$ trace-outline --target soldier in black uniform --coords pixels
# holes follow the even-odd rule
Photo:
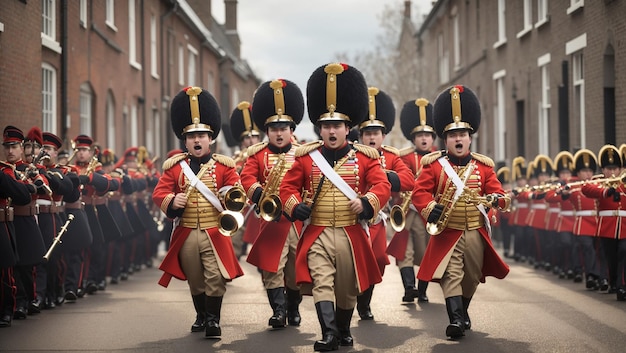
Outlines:
[[[16,180],[12,163],[0,162],[0,301],[0,327],[10,327],[12,321],[16,304],[15,289],[15,284],[13,268],[17,262],[16,236],[13,221],[13,209],[12,205],[28,205],[31,201],[31,191],[27,185]],[[9,127],[4,130],[3,139],[3,145],[5,152],[16,147],[10,147],[13,145],[21,144],[23,137],[20,130]]]

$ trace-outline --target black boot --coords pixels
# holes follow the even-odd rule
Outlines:
[[[450,337],[454,339],[464,336],[464,318],[462,296],[455,296],[446,298],[446,307],[449,318],[450,323],[446,329],[446,336]]]
[[[192,295],[193,302],[196,313],[196,318],[194,322],[191,327],[191,332],[201,332],[205,330],[206,318],[206,310],[207,312],[206,304],[206,300],[207,296],[203,293],[198,295]]]
[[[372,285],[361,294],[357,296],[357,310],[362,321],[363,320],[373,320],[374,318],[373,314],[371,311],[370,305],[373,292],[374,285]]]
[[[301,321],[301,317],[299,311],[299,305],[302,300],[302,296],[299,290],[293,290],[286,287],[287,297],[287,321],[290,326],[300,326]]]
[[[221,336],[221,328],[219,323],[220,319],[220,315],[223,297],[219,297],[207,296],[207,312],[205,332],[205,337],[217,337]]]
[[[468,308],[472,298],[468,298],[463,296],[462,299],[463,304],[464,324],[464,329],[466,330],[470,330],[471,328],[471,322],[470,318],[468,314]]]
[[[417,289],[418,294],[417,299],[418,297],[418,302],[428,302],[429,300],[426,294],[429,282],[418,280],[418,284]]]
[[[268,325],[274,328],[284,328],[286,325],[286,301],[285,296],[284,287],[278,287],[280,288],[268,289],[267,292],[268,298],[273,311],[273,315],[269,320]]]
[[[405,267],[400,269],[401,278],[402,278],[403,285],[405,289],[404,295],[402,299],[403,302],[412,302],[419,296],[418,291],[415,287],[415,282],[416,278],[415,273],[413,267]]]
[[[315,342],[314,347],[314,351],[329,351],[338,350],[339,346],[339,342],[338,338],[339,334],[335,320],[335,314],[334,303],[331,301],[321,301],[315,304],[318,319],[322,330],[323,339]]]
[[[336,316],[337,320],[337,326],[339,333],[339,344],[342,346],[353,346],[353,339],[351,335],[350,328],[351,320],[353,313],[353,309],[345,309],[337,308]]]

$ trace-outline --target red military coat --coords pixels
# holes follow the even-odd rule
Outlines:
[[[620,193],[620,201],[615,201],[612,195],[607,195],[608,188],[598,184],[584,184],[581,189],[584,195],[597,200],[598,212],[598,219],[596,236],[613,239],[626,239],[626,230],[623,225],[626,220],[626,188],[624,184],[620,184],[616,189],[616,193]]]
[[[396,232],[387,247],[386,253],[394,257],[400,261],[404,259],[409,238],[409,234],[408,230],[404,229],[402,231]],[[412,192],[415,185],[415,180],[421,169],[420,161],[423,155],[418,153],[413,148],[410,153],[402,155],[400,159],[411,173],[412,180],[410,190],[402,189],[402,191],[410,191]],[[422,222],[421,218],[416,217],[416,222]],[[407,211],[411,213],[411,210]]]
[[[564,200],[559,190],[549,190],[546,194],[545,200],[550,206],[548,207],[558,207],[560,210],[557,217],[554,230],[559,233],[562,232],[573,232],[574,223],[575,217],[575,210],[573,204],[567,200]]]
[[[277,272],[282,251],[292,225],[295,226],[297,233],[301,233],[303,223],[300,221],[291,222],[283,214],[278,221],[267,222],[259,218],[258,227],[256,226],[251,229],[258,232],[256,238],[247,258],[248,262],[263,270],[270,272]],[[241,172],[241,183],[249,198],[251,200],[257,187],[266,187],[267,178],[276,164],[279,154],[272,152],[265,142],[251,146],[248,150],[248,157]],[[295,150],[297,146],[291,144],[291,148],[285,153],[285,170],[282,175],[290,168],[295,159]],[[252,227],[249,223],[247,227]]]
[[[348,153],[353,155],[349,162],[345,163],[341,168],[351,168],[355,176],[354,180],[350,180],[348,184],[362,197],[366,197],[376,214],[388,200],[390,196],[390,185],[379,161],[376,150],[362,145],[353,145]],[[283,203],[285,212],[292,218],[294,206],[302,202],[302,193],[305,189],[311,197],[314,197],[315,188],[322,174],[318,167],[313,161],[309,153],[314,150],[322,151],[322,141],[317,141],[302,146],[298,149],[295,162],[281,185],[280,197]],[[382,281],[382,277],[378,268],[368,235],[360,224],[343,227],[349,238],[352,248],[352,254],[356,270],[358,291],[362,292],[370,286]],[[326,226],[310,225],[303,231],[296,252],[296,280],[297,284],[312,283],[312,279],[308,268],[307,253],[314,242],[323,231]]]
[[[536,229],[547,229],[546,219],[547,207],[548,207],[546,203],[543,199],[537,199],[537,193],[533,191],[522,191],[516,198],[523,203],[527,203],[530,207],[525,219],[522,224],[529,226]]]
[[[153,202],[160,207],[163,212],[167,214],[169,206],[176,194],[186,192],[188,181],[183,172],[180,162],[184,159],[188,164],[190,160],[184,153],[169,158],[164,164],[164,171],[152,195]],[[237,260],[230,237],[223,236],[218,230],[218,226],[204,229],[211,241],[215,251],[215,256],[222,270],[222,276],[228,280],[242,276],[243,272]],[[167,287],[172,277],[182,280],[187,280],[178,259],[180,249],[193,229],[179,225],[174,228],[171,236],[170,247],[159,268],[164,272],[159,282],[162,286]],[[214,155],[215,162],[213,175],[214,185],[208,185],[212,192],[216,194],[221,187],[236,185],[239,181],[239,177],[233,165],[228,165],[231,159],[224,161],[225,157]],[[226,164],[216,161],[218,160],[225,162]]]
[[[575,188],[571,190],[570,196],[566,199],[571,203],[575,211],[575,218],[572,232],[576,235],[581,236],[595,236],[597,231],[597,205],[596,200],[588,197],[583,194],[580,188]]]
[[[415,185],[412,196],[412,201],[416,208],[424,215],[424,210],[435,202],[435,196],[441,191],[448,181],[448,177],[437,159],[442,153],[435,152],[424,157],[422,171]],[[438,268],[447,266],[445,261],[449,261],[449,255],[462,235],[464,231],[449,228],[445,228],[439,235],[431,236],[417,275],[420,280],[426,281],[439,280],[435,273]],[[472,161],[477,164],[472,174],[478,179],[477,187],[480,195],[495,194],[504,195],[504,191],[493,169],[493,161],[486,157],[472,152]],[[499,256],[494,248],[489,234],[485,226],[478,229],[485,242],[484,256],[481,281],[484,282],[486,276],[492,276],[502,279],[509,273],[509,267]],[[456,164],[450,163],[453,168]]]

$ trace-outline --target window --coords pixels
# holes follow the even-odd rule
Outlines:
[[[548,22],[548,0],[537,0],[537,23],[535,23],[535,28],[537,28],[544,24]]]
[[[42,66],[42,119],[43,117],[42,125],[43,131],[54,133],[57,134],[56,109],[56,99],[57,95],[56,88],[56,69],[48,64],[44,63]]]
[[[106,17],[105,22],[109,27],[115,31],[117,31],[117,29],[115,25],[114,17],[115,7],[115,0],[106,0]]]
[[[215,78],[213,72],[209,72],[207,80],[207,90],[213,94],[214,94],[215,90]]]
[[[502,70],[495,73],[492,78],[494,80],[496,97],[495,98],[495,105],[494,109],[495,119],[494,137],[495,143],[495,160],[504,160],[506,157],[506,124],[505,120],[506,114],[506,108],[504,79],[506,74],[506,70]]]
[[[92,93],[90,85],[86,83],[82,83],[80,87],[80,116],[79,127],[80,133],[90,136],[92,135]]]
[[[538,65],[540,72],[541,94],[540,100],[538,106],[538,141],[539,153],[549,155],[549,139],[550,135],[549,130],[549,125],[551,103],[550,94],[550,75],[549,66],[551,58],[550,54],[546,54],[538,59]]]
[[[135,18],[136,14],[135,7],[135,0],[128,0],[129,10],[128,14],[129,22],[129,62],[131,66],[141,71],[141,65],[137,61],[137,52],[136,29],[136,23]]]
[[[448,52],[444,42],[443,34],[439,34],[438,39],[438,52],[439,74],[439,83],[446,83],[449,79],[449,63]]]
[[[116,127],[115,114],[115,103],[113,95],[110,90],[107,94],[106,108],[106,112],[107,138],[107,146],[110,148],[115,148],[116,146],[115,141],[116,143],[115,125]]]
[[[131,107],[130,126],[130,138],[131,146],[137,146],[138,144],[138,115],[137,106],[133,104]]]
[[[56,39],[56,20],[55,16],[56,12],[56,4],[55,0],[42,0],[42,29],[41,33],[42,45],[43,46],[52,50],[60,54],[62,51],[61,47],[59,43]]]
[[[582,50],[572,55],[572,68],[573,98],[574,110],[572,115],[579,115],[580,129],[580,148],[586,148],[586,132],[585,109],[584,80],[583,59]]]
[[[198,51],[194,48],[192,46],[188,45],[188,68],[187,66],[188,71],[188,75],[187,84],[191,86],[195,86],[196,84],[196,64],[198,56]]]
[[[453,9],[453,15],[452,19],[453,29],[453,34],[454,66],[455,70],[460,69],[461,65],[461,45],[460,34],[459,17],[456,5]]]
[[[492,47],[497,48],[507,42],[506,35],[506,27],[505,4],[505,0],[498,0],[497,12],[498,24],[498,38],[497,42]]]
[[[178,50],[178,82],[181,86],[185,85],[184,72],[184,49],[182,45],[183,44],[180,44]]]
[[[157,30],[157,20],[154,14],[151,16],[150,27],[150,39],[151,71],[151,75],[155,78],[159,79],[158,70],[158,65]]]
[[[80,0],[79,7],[79,20],[80,24],[83,28],[87,28],[87,0]]]
[[[520,38],[527,34],[528,33],[530,33],[533,27],[532,20],[532,1],[534,0],[523,0],[523,21],[524,21],[522,30],[518,33],[516,37]]]
[[[570,6],[567,8],[566,12],[568,15],[571,14],[584,7],[584,0],[570,0]]]

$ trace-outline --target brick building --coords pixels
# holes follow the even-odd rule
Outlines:
[[[626,142],[626,42],[626,2],[613,0],[504,0],[482,1],[439,0],[435,2],[431,11],[417,32],[421,85],[425,95],[431,99],[448,86],[459,83],[472,88],[480,98],[483,111],[481,127],[474,140],[473,148],[498,160],[511,162],[512,158],[521,155],[531,159],[541,153],[553,157],[560,151],[587,148],[596,152],[606,143],[619,145]]]
[[[0,125],[13,124],[26,131],[36,125],[63,138],[69,148],[71,139],[82,133],[92,136],[101,146],[111,148],[120,154],[129,146],[145,145],[153,156],[165,156],[168,150],[180,147],[171,130],[169,120],[169,105],[172,97],[185,86],[198,85],[212,92],[221,105],[223,126],[216,146],[223,153],[230,154],[229,146],[237,145],[230,137],[228,124],[231,111],[240,100],[250,100],[254,91],[261,82],[240,55],[240,42],[237,31],[237,0],[225,0],[225,24],[217,23],[211,13],[211,0],[51,0],[35,1],[3,0],[0,16]]]

